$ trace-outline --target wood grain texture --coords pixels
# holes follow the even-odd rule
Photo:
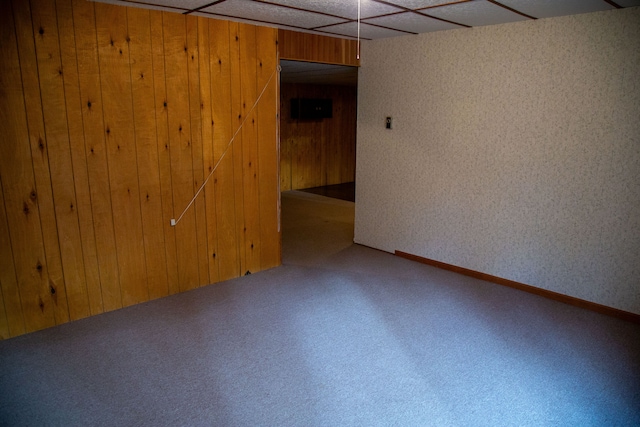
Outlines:
[[[0,293],[2,297],[2,306],[0,309],[0,329],[1,339],[7,338],[25,333],[25,326],[23,313],[21,309],[20,294],[14,263],[4,199],[2,191],[0,193]],[[0,178],[0,188],[2,188],[2,183]]]
[[[265,27],[256,27],[256,34],[258,58],[257,67],[257,89],[264,92],[257,108],[257,114],[259,126],[258,131],[259,136],[258,145],[260,212],[261,250],[261,269],[269,269],[281,264],[281,234],[279,230],[280,194],[279,189],[279,170],[278,157],[279,153],[277,128],[278,120],[278,83],[277,30]]]
[[[236,231],[235,199],[233,149],[229,144],[235,131],[233,126],[231,102],[231,80],[230,23],[225,21],[211,20],[209,24],[210,28],[210,67],[212,86],[211,90],[213,102],[213,129],[214,161],[219,164],[213,177],[216,211],[216,223],[218,238],[218,251],[216,257],[219,263],[219,274],[221,281],[236,277],[240,274],[240,261],[238,249],[238,237]]]
[[[360,66],[359,61],[356,57],[357,53],[357,41],[286,30],[280,29],[278,32],[278,42],[280,59],[310,62],[317,62],[343,65]]]
[[[240,59],[241,107],[242,115],[245,119],[242,129],[242,169],[243,176],[244,226],[244,249],[246,260],[246,271],[255,272],[260,270],[260,253],[261,249],[260,228],[260,214],[258,176],[259,171],[258,158],[258,130],[256,102],[258,95],[256,71],[257,65],[256,27],[248,24],[239,24],[240,49],[239,54]]]
[[[61,43],[55,8],[47,3],[31,11],[33,20],[40,23],[40,27],[47,30],[37,32],[35,36],[41,99],[49,158],[49,163],[55,208],[55,213],[63,271],[63,278],[67,295],[67,300],[70,320],[74,320],[89,316],[90,310],[78,214],[78,203],[75,190],[74,174],[68,172],[73,169],[70,142],[72,138],[76,141],[81,131],[74,123],[70,124],[65,103],[66,97],[64,83],[65,78],[77,86],[77,79],[74,83],[75,70],[70,66],[69,76],[65,76],[61,55]],[[65,41],[68,54],[73,55],[73,40],[69,41],[67,36]],[[60,297],[57,290],[54,296]]]
[[[139,184],[145,259],[147,268],[147,284],[150,298],[153,299],[168,295],[168,284],[165,251],[160,250],[165,244],[163,224],[160,176],[158,161],[157,130],[155,108],[155,91],[152,55],[150,11],[131,7],[128,11],[128,34],[129,38],[135,139]]]
[[[78,128],[70,127],[66,110],[64,84],[65,75],[61,60],[60,40],[55,7],[49,3],[45,3],[32,10],[32,20],[38,22],[43,31],[38,30],[34,35],[36,43],[37,66],[39,74],[41,100],[45,126],[45,135],[48,145],[49,163],[54,200],[57,229],[60,236],[59,244],[64,274],[63,280],[66,290],[70,320],[86,317],[90,314],[78,215],[70,145],[71,131],[78,132]],[[69,80],[73,79],[74,74],[70,73]],[[53,296],[59,297],[58,289]]]
[[[84,140],[95,238],[102,299],[104,311],[109,311],[122,307],[122,302],[112,206],[104,120],[98,51],[94,3],[81,0],[73,0],[73,13],[82,114],[84,133]]]
[[[282,191],[351,182],[355,180],[355,139],[356,97],[354,88],[340,87],[314,87],[310,85],[283,85],[280,110],[280,185]],[[357,49],[357,41],[329,37],[286,30],[278,30],[279,59],[359,66],[359,61],[356,57]],[[334,118],[316,122],[290,120],[290,102],[291,97],[334,98]]]
[[[19,301],[19,296],[13,260],[13,255],[11,251],[9,235],[3,196],[0,190],[0,339],[5,339],[11,337],[11,324],[9,315],[6,308],[16,304],[16,296]],[[4,298],[5,292],[8,297]],[[6,298],[8,303],[4,302]],[[0,181],[0,189],[2,184]]]
[[[275,30],[203,18],[76,0],[17,1],[0,3],[3,16],[0,73],[0,273],[0,339],[78,319],[275,266],[280,263],[276,140],[277,78],[264,96],[269,102],[250,112],[267,75],[266,68],[276,69]],[[180,215],[218,162],[217,170],[175,228],[169,222]]]
[[[14,2],[13,9],[16,25],[16,29],[24,91],[24,97],[33,165],[33,170],[36,183],[35,193],[39,211],[48,273],[49,287],[55,291],[56,298],[52,300],[55,316],[57,323],[66,322],[69,318],[59,241],[58,230],[56,221],[53,191],[51,178],[48,143],[45,133],[44,120],[36,55],[34,26],[31,21],[31,14],[30,5],[25,2]],[[37,31],[38,36],[44,35],[45,30],[43,26],[38,26]]]
[[[0,88],[2,95],[0,99],[0,172],[5,207],[22,313],[24,317],[25,331],[29,332],[51,326],[56,324],[54,305],[50,297],[49,280],[38,205],[38,195],[36,189],[29,139],[16,36],[11,4],[3,1],[0,7],[4,22],[0,30]]]
[[[173,14],[164,14],[164,20],[163,24],[165,52],[165,65],[172,64],[166,68],[166,82],[169,131],[169,142],[171,158],[171,177],[173,192],[174,213],[176,220],[190,202],[195,189],[193,170],[190,119],[188,60],[189,56],[186,31],[186,20],[184,16]],[[198,259],[195,210],[190,208],[185,214],[176,228],[176,242],[180,292],[198,287],[199,283],[199,266],[193,261]]]
[[[228,153],[232,156],[233,162],[233,180],[235,215],[236,236],[238,243],[237,249],[240,269],[241,274],[247,274],[246,245],[246,232],[244,204],[244,191],[243,154],[244,146],[243,133],[241,127],[245,118],[243,112],[241,86],[242,84],[240,66],[240,24],[235,22],[229,23],[229,53],[231,73],[230,85],[231,89],[231,125],[232,133],[235,137]]]
[[[123,305],[127,306],[148,300],[145,252],[142,229],[142,224],[133,110],[132,87],[132,80],[130,68],[130,39],[127,26],[127,8],[99,3],[96,6],[96,23],[103,103],[103,110],[109,171],[109,178],[114,216],[114,224],[120,280],[120,287]]]
[[[168,106],[167,101],[163,26],[164,14],[157,11],[150,11],[151,39],[155,103],[155,109],[158,154],[158,163],[162,212],[162,227],[165,239],[164,250],[166,258],[166,269],[169,295],[179,292],[177,252],[175,228],[170,226],[170,221],[174,216],[171,171],[171,155],[169,143],[168,122]]]
[[[212,174],[215,166],[214,151],[214,129],[213,106],[210,47],[210,20],[199,17],[198,22],[199,69],[200,97],[201,103],[200,114],[202,146],[202,179],[210,180],[204,188],[204,199],[206,223],[206,229],[205,233],[207,249],[206,255],[207,261],[209,282],[214,283],[219,281],[219,265],[217,255],[218,250],[216,221],[214,220],[216,213],[216,200],[214,180]]]
[[[189,102],[192,155],[193,187],[190,194],[196,195],[204,183],[204,171],[202,129],[202,113],[203,105],[206,99],[202,98],[200,87],[201,80],[199,55],[201,50],[198,44],[198,29],[199,19],[194,16],[186,16],[187,54]],[[200,192],[195,201],[194,208],[196,223],[197,259],[198,259],[199,275],[197,286],[202,286],[211,283],[209,276],[209,269],[206,204],[205,197],[206,193]]]
[[[68,119],[69,141],[73,171],[73,178],[75,189],[76,205],[81,243],[80,247],[84,268],[84,278],[87,295],[88,310],[83,312],[84,315],[93,315],[102,313],[104,309],[100,283],[91,199],[85,149],[78,67],[72,4],[71,0],[57,0],[57,12],[61,58],[63,74],[65,105]],[[74,309],[70,306],[70,315],[74,317]]]
[[[356,109],[357,95],[355,87],[321,85],[283,84],[281,88],[281,141],[282,151],[280,163],[281,175],[281,187],[283,191],[307,188],[351,182],[355,180]],[[290,102],[291,98],[324,98],[333,100],[333,117],[329,119],[313,120],[305,120],[291,119]]]

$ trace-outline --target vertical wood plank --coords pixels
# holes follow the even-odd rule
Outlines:
[[[17,291],[17,284],[15,276],[15,270],[13,262],[13,255],[11,251],[9,235],[4,204],[4,200],[1,180],[0,183],[0,340],[6,339],[12,336],[10,330],[10,323],[5,302],[4,293],[11,295],[7,299],[14,308],[20,306],[19,301],[19,295]],[[16,306],[16,296],[18,297]]]
[[[204,101],[201,97],[199,60],[200,52],[204,47],[199,45],[198,32],[198,18],[194,16],[186,16],[187,42],[189,103],[191,127],[192,160],[193,178],[194,185],[191,194],[195,195],[204,182],[203,161],[202,120],[201,114],[204,107]],[[196,199],[193,208],[195,210],[196,220],[197,262],[199,269],[199,279],[198,286],[210,284],[209,267],[206,204],[205,198],[206,194],[203,190]]]
[[[0,339],[4,339],[25,333],[25,325],[22,310],[15,267],[10,238],[2,186],[1,173],[0,174],[0,290],[3,307],[2,305],[0,316]],[[4,37],[0,41],[5,42]]]
[[[162,206],[156,126],[154,76],[152,60],[150,11],[131,7],[128,11],[128,29],[131,66],[133,109],[139,185],[143,233],[147,271],[147,281],[150,299],[155,299],[169,294],[167,274],[166,252],[158,249],[165,247],[162,212]]]
[[[102,297],[104,311],[110,311],[122,307],[119,273],[112,206],[103,115],[103,108],[100,77],[94,3],[81,0],[73,0],[73,13],[83,125],[86,157],[92,213]]]
[[[240,56],[240,32],[238,23],[233,22],[229,24],[230,36],[229,40],[230,44],[229,49],[230,55],[231,77],[231,124],[232,134],[236,135],[233,143],[230,149],[233,160],[233,181],[236,224],[236,233],[238,244],[237,248],[239,259],[240,270],[243,275],[247,273],[247,267],[245,247],[246,247],[246,230],[244,214],[244,193],[243,188],[244,184],[243,161],[243,136],[240,127],[244,119],[242,103],[241,73]]]
[[[1,286],[0,287],[0,340],[6,339],[10,337],[9,328],[8,322],[6,314],[4,299]]]
[[[282,92],[281,141],[282,145],[281,166],[283,174],[291,174],[291,190],[306,188],[322,185],[331,185],[355,181],[355,158],[356,112],[357,93],[355,87],[297,84],[282,84]],[[333,118],[316,121],[294,120],[290,118],[289,104],[291,98],[329,98],[333,100]],[[282,177],[281,182],[287,178]]]
[[[216,208],[216,220],[218,243],[217,259],[219,263],[219,274],[220,280],[226,280],[240,276],[241,269],[238,248],[238,241],[235,211],[235,193],[233,169],[233,146],[229,147],[233,134],[231,99],[231,83],[230,23],[226,21],[213,20],[209,21],[210,36],[209,40],[211,53],[210,62],[213,119],[214,123],[213,133],[214,153],[214,161],[220,164],[213,176]]]
[[[256,74],[257,62],[256,27],[248,24],[239,24],[240,48],[240,67],[242,114],[246,118],[241,132],[243,145],[242,152],[243,160],[242,164],[243,180],[244,220],[245,245],[244,250],[246,258],[246,270],[253,273],[260,270],[261,241],[260,236],[260,215],[258,177],[260,166],[258,161],[257,108],[253,108],[258,98]]]
[[[171,170],[173,194],[174,214],[177,218],[189,204],[193,195],[194,181],[193,172],[189,101],[188,47],[186,37],[186,25],[184,16],[170,13],[165,13],[163,25],[164,39],[169,132],[169,139],[171,158]],[[198,250],[196,237],[196,221],[194,208],[189,208],[176,227],[176,240],[178,267],[178,274],[180,291],[192,289],[199,285],[199,271],[197,263]]]
[[[18,42],[28,126],[36,187],[44,247],[48,272],[49,287],[56,290],[51,296],[57,324],[69,321],[69,314],[60,249],[51,178],[49,166],[48,142],[45,134],[40,87],[34,40],[34,28],[32,22],[30,6],[28,2],[14,2],[14,13],[16,17],[16,32]]]
[[[2,288],[0,285],[0,340],[6,339],[10,337],[8,320],[7,319],[5,307],[4,298],[2,292]]]
[[[258,107],[258,152],[259,174],[261,260],[260,265],[263,270],[281,265],[281,235],[279,231],[279,218],[280,198],[278,169],[279,152],[277,134],[278,108],[279,103],[278,94],[279,75],[276,70],[278,65],[277,54],[277,30],[266,27],[256,27],[257,50],[259,57],[257,67],[257,88],[259,92],[265,88]]]
[[[339,149],[340,139],[339,131],[341,130],[343,119],[342,105],[335,102],[334,93],[330,92],[331,99],[334,100],[333,109],[332,126],[326,129],[324,135],[324,151],[322,161],[322,167],[325,178],[325,186],[339,183],[341,154]]]
[[[62,66],[55,5],[53,1],[42,1],[31,11],[34,25],[34,33],[42,106],[48,150],[56,220],[59,237],[59,244],[70,319],[73,320],[87,317],[90,313],[77,208],[71,151],[69,141],[70,137],[64,90],[64,70]]]
[[[327,157],[328,147],[330,136],[332,132],[331,128],[328,129],[319,122],[317,126],[319,139],[316,143],[321,149],[317,152],[318,158],[318,162],[320,166],[318,173],[317,180],[314,186],[322,186],[327,185]]]
[[[4,299],[1,286],[0,287],[0,340],[6,339],[10,337],[8,320],[7,319],[5,307]]]
[[[275,31],[246,25],[76,0],[18,0],[0,5],[3,16],[0,75],[0,238],[0,339],[139,302],[272,266],[277,244],[277,201],[267,209],[277,184],[277,169],[267,165],[277,158],[277,150],[263,151],[263,143],[276,135],[276,105],[249,112],[259,93],[256,79],[266,79],[263,62],[272,61],[255,42],[273,43]],[[247,121],[199,199],[175,229],[168,220],[180,214],[219,159],[245,116]],[[278,96],[269,89],[264,99]]]
[[[175,228],[169,224],[174,215],[173,208],[173,194],[171,176],[171,157],[168,130],[168,117],[165,66],[163,25],[164,13],[159,11],[150,11],[151,27],[152,59],[153,63],[156,125],[159,169],[162,206],[162,223],[165,241],[164,251],[166,258],[166,266],[169,294],[179,293],[179,286]]]
[[[84,277],[89,307],[88,316],[104,312],[100,281],[90,194],[81,106],[81,102],[73,14],[71,0],[56,0],[61,58],[63,72],[64,94],[68,119],[67,121],[76,198],[76,208],[78,219],[84,268]],[[74,312],[70,306],[70,313]]]
[[[142,230],[136,147],[133,118],[131,74],[129,62],[129,37],[127,31],[127,8],[105,4],[97,3],[95,7],[101,84],[103,97],[103,108],[110,182],[121,291],[123,305],[127,306],[148,300],[148,294],[144,242]]]
[[[11,251],[9,235],[4,204],[4,200],[1,180],[0,183],[0,340],[4,340],[13,336],[11,332],[11,320],[8,311],[12,309],[16,310],[21,318],[21,311],[15,309],[20,308],[19,296],[13,261],[13,255]],[[5,302],[5,294],[8,295]]]
[[[0,11],[4,20],[0,30],[0,89],[2,93],[0,102],[0,175],[14,264],[20,297],[20,306],[25,320],[25,333],[55,325],[56,321],[53,303],[50,299],[50,292],[45,250],[42,240],[42,234],[35,181],[30,149],[24,97],[13,12],[10,2],[0,2]]]
[[[286,89],[292,85],[282,84],[279,86],[280,92],[279,101],[280,105],[279,120],[280,164],[280,181],[281,191],[287,191],[292,189],[292,147],[294,142],[292,136],[296,123],[290,120],[291,115],[290,100],[291,96]]]
[[[213,131],[214,123],[212,105],[212,90],[210,64],[210,38],[209,19],[200,17],[198,23],[199,68],[201,109],[200,114],[202,138],[202,170],[205,181],[211,173],[215,164],[214,155]],[[207,260],[207,264],[209,268],[208,275],[211,284],[219,281],[219,271],[217,255],[217,240],[215,180],[212,176],[205,186],[204,193],[206,216]]]

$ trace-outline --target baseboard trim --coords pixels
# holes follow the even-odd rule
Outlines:
[[[635,323],[640,324],[640,315],[622,310],[551,291],[484,273],[453,265],[396,250],[394,255],[410,260],[418,262],[478,279],[509,287],[527,292],[564,303],[628,321]]]

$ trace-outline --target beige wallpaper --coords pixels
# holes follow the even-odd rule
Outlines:
[[[392,252],[399,250],[640,314],[640,8],[611,11],[363,42],[359,79],[355,242]],[[385,116],[393,116],[394,130],[384,130]]]

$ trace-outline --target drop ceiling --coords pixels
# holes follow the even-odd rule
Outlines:
[[[640,0],[435,0],[360,0],[360,38],[365,39],[376,39],[444,30],[489,25],[608,10],[620,8],[640,6]],[[95,0],[100,2],[170,11],[185,14],[237,21],[345,38],[356,38],[358,34],[358,0],[144,0]]]

